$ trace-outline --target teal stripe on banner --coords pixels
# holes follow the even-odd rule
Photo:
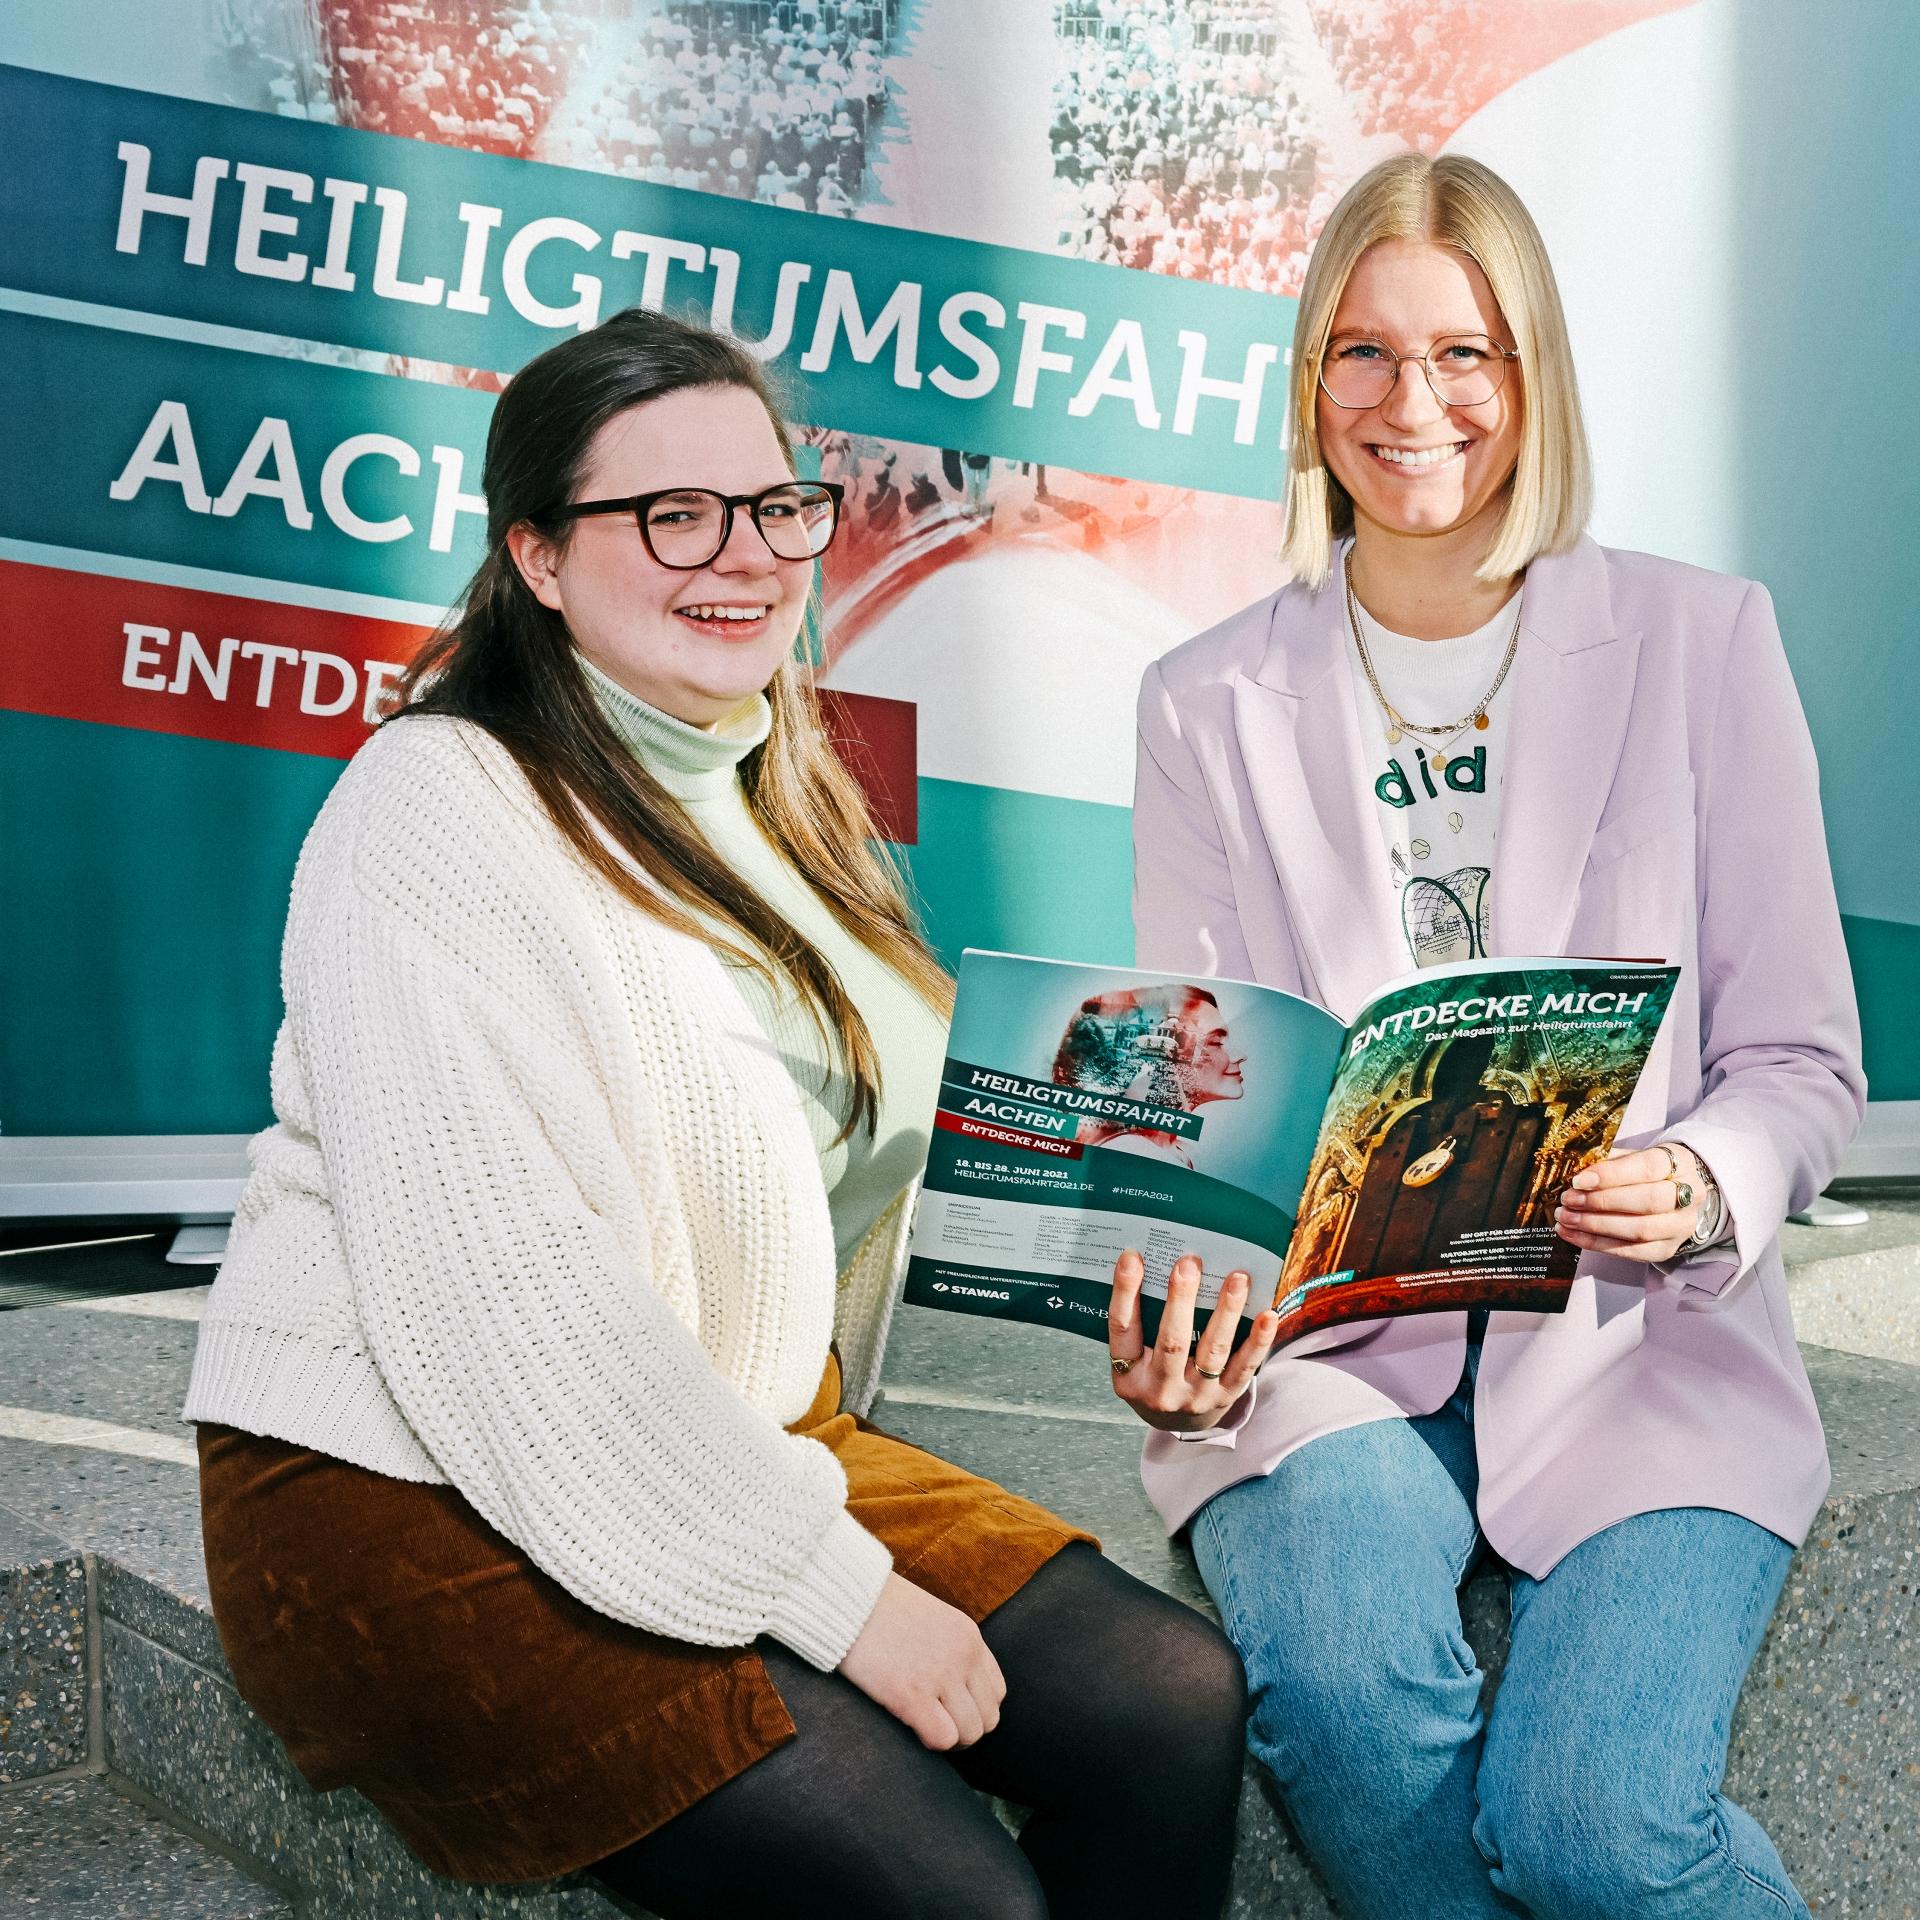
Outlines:
[[[594,318],[635,302],[708,313],[768,347],[780,371],[801,377],[800,418],[849,430],[1259,498],[1278,497],[1285,423],[1284,358],[1295,314],[1291,300],[1091,262],[776,207],[0,66],[0,276],[22,291],[505,372]]]
[[[0,311],[0,408],[14,427],[16,453],[0,465],[0,537],[438,605],[452,601],[484,551],[484,516],[475,510],[492,395],[472,390]]]
[[[265,1124],[270,1045],[279,1017],[278,952],[296,849],[341,768],[322,758],[3,712],[0,716],[0,972],[10,1005],[33,1013],[0,1022],[0,1131],[9,1134],[239,1132]],[[967,944],[1119,965],[1131,964],[1127,810],[927,779],[919,784],[923,844],[905,852],[937,945],[950,966]],[[1869,1032],[1868,1068],[1876,1099],[1920,1099],[1920,1060],[1902,1010],[1920,973],[1920,927],[1849,917],[1845,927]]]
[[[1915,1013],[1915,983],[1920,981],[1920,925],[1843,914],[1842,925],[1860,1005],[1870,1099],[1875,1101],[1920,1100],[1920,1020]]]
[[[1132,965],[1130,809],[986,786],[924,778],[919,783],[919,845],[902,850],[930,939],[947,967],[954,968],[967,945],[1102,965]]]
[[[298,845],[342,765],[320,758],[5,712],[0,717],[0,971],[9,1017],[0,1021],[0,1132],[10,1135],[227,1133],[252,1130],[269,1120],[268,1063],[281,1009],[277,958]]]
[[[294,857],[341,764],[321,758],[0,711],[0,973],[8,1006],[32,1013],[0,1022],[0,1134],[241,1132],[266,1123],[270,1047],[280,1014],[278,956]],[[967,943],[1126,963],[1129,953],[1127,811],[939,781],[921,781],[922,846],[905,850],[949,964]]]

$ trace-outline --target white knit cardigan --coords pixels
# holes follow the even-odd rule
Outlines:
[[[635,910],[568,848],[507,753],[483,731],[449,719],[390,722],[353,759],[308,834],[294,882],[283,956],[284,1021],[272,1057],[275,1124],[251,1143],[252,1173],[205,1316],[184,1415],[290,1441],[404,1480],[449,1484],[561,1585],[606,1615],[684,1642],[739,1646],[766,1632],[823,1669],[838,1664],[869,1615],[891,1566],[887,1549],[847,1513],[845,1475],[826,1446],[782,1431],[809,1406],[836,1337],[852,1410],[870,1405],[905,1249],[909,1195],[883,1215],[838,1283],[826,1194],[795,1086],[714,953]]]

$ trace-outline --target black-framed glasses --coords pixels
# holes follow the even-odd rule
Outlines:
[[[1383,403],[1397,387],[1401,365],[1408,360],[1421,364],[1433,393],[1443,404],[1462,407],[1484,404],[1496,396],[1504,380],[1508,364],[1521,356],[1481,333],[1441,335],[1422,353],[1399,354],[1387,344],[1370,336],[1346,335],[1330,341],[1322,357],[1318,384],[1333,404],[1349,410],[1365,410]]]
[[[620,499],[570,503],[552,509],[546,518],[564,519],[611,514],[632,514],[650,557],[669,569],[698,570],[718,556],[731,536],[736,508],[746,508],[767,547],[781,560],[807,560],[823,554],[836,534],[845,489],[840,483],[798,480],[780,483],[751,495],[729,496],[703,488],[671,488]]]

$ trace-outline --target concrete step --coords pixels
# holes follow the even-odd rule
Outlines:
[[[10,1505],[0,1508],[0,1781],[26,1781],[81,1764],[107,1770],[253,1865],[262,1879],[298,1889],[300,1920],[613,1920],[632,1911],[580,1877],[512,1890],[469,1887],[428,1873],[358,1794],[314,1795],[234,1689],[212,1620],[202,1559],[192,1429],[179,1421],[204,1289],[9,1311],[0,1322],[0,1484]],[[91,1845],[79,1830],[60,1827],[53,1804],[43,1809],[51,1854]],[[34,1911],[0,1897],[0,1917]],[[206,1920],[226,1920],[229,1908],[208,1906]],[[21,1824],[42,1824],[29,1801]],[[155,1905],[154,1920],[177,1910]]]
[[[1802,1342],[1920,1365],[1920,1194],[1908,1189],[1841,1188],[1836,1196],[1857,1201],[1870,1212],[1866,1225],[1848,1228],[1785,1227],[1781,1240],[1796,1331]]]
[[[52,1779],[35,1779],[0,1789],[0,1913],[15,1920],[187,1920],[293,1920],[294,1906],[285,1893],[266,1885],[144,1807],[119,1794],[99,1775],[70,1774]]]
[[[0,1705],[0,1780],[40,1777],[91,1757],[275,1882],[297,1889],[301,1920],[498,1920],[598,1920],[626,1910],[582,1878],[511,1890],[469,1888],[426,1873],[358,1795],[313,1795],[233,1689],[207,1604],[190,1429],[178,1422],[201,1295],[192,1291],[7,1312],[0,1357]],[[1809,1350],[1835,1460],[1835,1490],[1796,1569],[1736,1719],[1730,1787],[1766,1821],[1816,1909],[1862,1920],[1910,1920],[1920,1857],[1920,1370],[1878,1357]],[[1007,1329],[903,1307],[889,1356],[882,1424],[1095,1528],[1115,1561],[1204,1610],[1209,1605],[1186,1550],[1166,1540],[1137,1483],[1138,1428],[1109,1395],[1091,1343],[1043,1329]],[[1239,1920],[1330,1920],[1331,1910],[1257,1782],[1248,1781],[1231,1913]],[[1488,1574],[1467,1591],[1468,1635],[1495,1676],[1504,1650],[1504,1588]]]
[[[89,1756],[87,1631],[88,1594],[84,1557],[57,1536],[0,1507],[0,1786],[87,1765]]]
[[[296,1773],[280,1745],[235,1692],[203,1594],[181,1594],[102,1562],[100,1583],[105,1749],[107,1763],[161,1802],[303,1892],[302,1920],[499,1920],[609,1920],[627,1910],[580,1877],[516,1889],[474,1888],[424,1870],[368,1803],[351,1791],[316,1796]]]
[[[1882,1920],[1912,1920],[1920,1892],[1920,1368],[1867,1355],[1803,1348],[1829,1437],[1835,1481],[1811,1536],[1798,1555],[1766,1642],[1747,1681],[1733,1729],[1726,1790],[1764,1822],[1814,1910]],[[1116,1563],[1211,1613],[1189,1551],[1167,1540],[1137,1481],[1138,1423],[1114,1402],[1090,1341],[1051,1329],[1005,1326],[903,1305],[890,1344],[878,1424],[1094,1528]],[[1332,1920],[1333,1914],[1283,1821],[1251,1781],[1245,1797],[1233,1909],[1236,1920]],[[1488,1569],[1470,1581],[1463,1604],[1467,1634],[1494,1690],[1506,1651],[1506,1576]]]
[[[1823,1261],[1803,1268],[1792,1277],[1789,1290],[1796,1330],[1803,1343],[1920,1365],[1920,1253],[1908,1248]]]

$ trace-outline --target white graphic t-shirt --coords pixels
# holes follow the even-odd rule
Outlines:
[[[1389,723],[1350,639],[1348,649],[1352,684],[1377,815],[1385,843],[1409,959],[1420,967],[1487,956],[1495,851],[1495,825],[1511,701],[1511,672],[1488,708],[1486,729],[1468,728],[1449,739],[1406,732],[1393,744],[1385,738]],[[1418,722],[1448,722],[1472,711],[1499,671],[1519,608],[1512,598],[1484,627],[1467,635],[1429,642],[1391,632],[1359,609],[1362,632],[1380,684],[1400,713]]]

